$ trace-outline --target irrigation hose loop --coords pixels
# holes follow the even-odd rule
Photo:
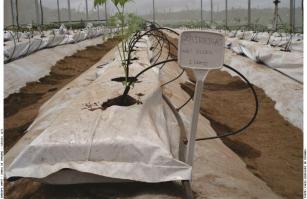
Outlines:
[[[160,87],[162,87],[173,82],[182,76],[185,71],[186,70],[182,69],[182,72],[177,76],[171,80],[161,85]]]
[[[254,96],[255,102],[255,109],[254,113],[252,117],[249,121],[248,123],[247,123],[239,129],[233,132],[227,132],[223,134],[224,135],[210,137],[200,138],[195,139],[196,141],[213,140],[211,139],[224,138],[233,135],[235,135],[243,131],[249,127],[255,120],[257,116],[259,107],[259,103],[257,94],[253,86],[245,76],[235,69],[228,65],[224,64],[223,65],[223,66],[231,70],[236,73],[247,83],[251,90]]]
[[[193,98],[193,96],[191,96],[187,101],[180,106],[181,107],[176,108],[177,112],[178,112],[190,102]]]

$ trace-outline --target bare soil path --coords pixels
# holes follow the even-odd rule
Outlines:
[[[255,175],[265,181],[274,192],[288,199],[296,199],[303,198],[303,189],[302,185],[303,181],[303,134],[301,130],[284,119],[274,108],[275,104],[269,97],[267,97],[262,89],[255,87],[259,100],[259,112],[256,121],[247,129],[241,134],[222,139],[223,142],[244,160],[248,169]],[[218,70],[214,70],[209,73],[204,85],[202,105],[201,106],[201,114],[210,120],[212,126],[218,135],[222,135],[226,132],[232,132],[242,127],[252,116],[254,109],[254,99],[250,90],[245,83],[239,77],[233,77],[226,72]],[[181,85],[185,91],[191,95],[193,94],[195,85],[191,83],[186,83]]]

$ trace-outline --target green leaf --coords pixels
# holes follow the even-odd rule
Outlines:
[[[133,2],[133,0],[112,0],[113,4],[116,6],[121,5],[119,6],[124,7],[126,3],[131,2]]]
[[[94,7],[96,7],[98,5],[102,5],[106,3],[108,1],[106,0],[94,0]]]

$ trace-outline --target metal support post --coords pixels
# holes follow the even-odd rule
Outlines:
[[[61,22],[60,9],[59,0],[57,0],[57,6],[58,20],[59,24]]]
[[[86,20],[89,20],[88,9],[88,0],[85,0],[86,6]]]
[[[211,16],[210,21],[211,19],[211,26],[213,23],[213,0],[211,0],[211,13],[210,11]]]
[[[105,2],[105,18],[106,24],[108,22],[108,18],[107,9],[107,2]]]
[[[225,26],[227,30],[228,28],[228,0],[225,0]]]
[[[295,0],[293,2],[293,30],[295,33],[296,23],[296,18],[295,20],[296,16],[296,4]]]
[[[34,0],[35,4],[35,8],[36,18],[36,24],[39,25],[40,23],[39,9],[38,0]]]
[[[100,20],[100,14],[99,5],[96,6],[97,10],[97,19]]]
[[[293,31],[294,28],[293,27],[293,13],[294,15],[293,10],[293,0],[290,0],[290,17],[289,22],[290,28],[292,33]]]
[[[10,1],[11,11],[12,24],[14,27],[15,23],[15,18],[14,9],[14,5],[13,0]]]
[[[200,4],[201,2],[201,7],[200,5],[201,8],[201,12],[200,10],[201,14],[201,28],[203,28],[203,0],[201,0]]]
[[[68,8],[68,19],[70,23],[71,21],[71,13],[70,0],[67,0]]]
[[[155,0],[153,0],[153,22],[155,22]]]
[[[251,28],[251,0],[248,0],[248,28]]]

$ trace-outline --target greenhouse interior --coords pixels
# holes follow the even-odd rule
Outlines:
[[[306,155],[303,132],[304,122],[303,98],[304,32],[304,0],[69,0],[3,0],[3,8],[3,123],[1,137],[1,198],[14,199],[207,199],[298,199],[306,197]]]

